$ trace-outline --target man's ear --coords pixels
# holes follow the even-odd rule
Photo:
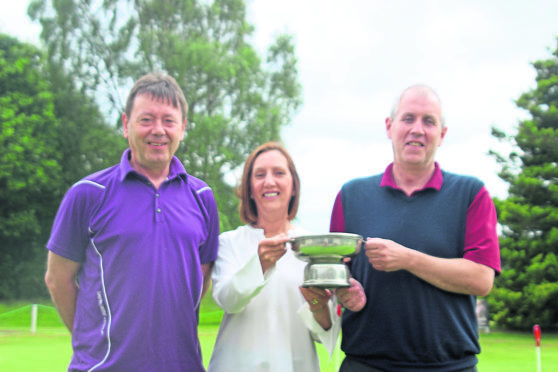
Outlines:
[[[444,126],[441,131],[440,140],[439,145],[438,143],[438,147],[442,145],[444,139],[447,132],[448,128],[447,126]]]
[[[182,126],[182,134],[180,139],[182,142],[186,136],[189,129],[188,122],[186,117],[183,121]]]
[[[122,122],[123,134],[125,138],[128,138],[128,119],[126,113],[122,113]]]
[[[387,117],[385,120],[385,126],[387,135],[391,140],[391,133],[392,121],[390,117]]]

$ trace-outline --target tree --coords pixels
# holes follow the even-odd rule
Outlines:
[[[280,140],[280,129],[288,123],[301,102],[301,87],[297,80],[297,65],[292,38],[281,34],[269,48],[265,64],[249,41],[253,28],[246,20],[246,7],[243,0],[158,0],[52,1],[34,0],[29,7],[29,15],[41,22],[43,29],[41,36],[48,48],[50,60],[64,66],[82,90],[92,96],[103,97],[100,103],[114,119],[123,110],[123,99],[119,93],[145,72],[159,70],[166,71],[178,81],[184,91],[189,104],[187,136],[177,155],[184,163],[189,173],[206,181],[214,190],[221,217],[222,229],[229,229],[240,224],[234,192],[224,178],[227,173],[240,167],[246,157],[257,145],[269,140]]]
[[[536,61],[533,65],[536,70],[536,88],[522,94],[516,102],[517,106],[528,111],[531,117],[519,122],[518,131],[515,136],[510,136],[499,130],[493,128],[493,135],[503,141],[514,145],[514,150],[508,158],[495,152],[491,152],[501,165],[500,177],[509,183],[509,194],[506,200],[495,200],[502,231],[500,240],[503,269],[502,274],[496,280],[495,287],[489,299],[497,324],[505,327],[517,329],[531,329],[534,323],[546,329],[558,329],[558,261],[556,255],[558,251],[558,47],[549,59]]]
[[[76,89],[72,76],[67,74],[61,66],[52,62],[45,64],[45,76],[49,82],[54,101],[54,113],[60,124],[60,130],[58,134],[59,150],[61,154],[60,166],[62,170],[63,178],[59,188],[64,191],[74,183],[85,176],[94,172],[111,166],[119,162],[123,151],[127,147],[127,143],[119,129],[112,125],[107,124],[95,101]]]
[[[76,90],[69,76],[62,74],[60,68],[48,63],[39,49],[5,35],[0,36],[0,140],[3,151],[0,157],[0,300],[6,299],[39,297],[47,295],[43,280],[46,254],[45,247],[56,211],[64,193],[70,185],[92,171],[101,169],[116,162],[125,146],[122,136],[113,128],[105,125],[95,103]]]
[[[41,54],[36,48],[5,35],[0,35],[0,121],[2,130],[0,134],[0,146],[3,150],[0,157],[0,299],[10,298],[19,294],[18,281],[23,273],[20,263],[26,260],[41,242],[42,226],[41,222],[48,214],[48,208],[53,196],[60,194],[56,182],[61,177],[60,157],[56,140],[51,134],[57,132],[59,124],[54,114],[53,96],[49,89],[49,85],[42,75]]]

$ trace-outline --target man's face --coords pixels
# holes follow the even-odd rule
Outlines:
[[[129,117],[124,113],[122,118],[123,122],[124,137],[128,139],[131,150],[131,163],[134,169],[142,173],[167,169],[173,156],[184,137],[186,120],[182,120],[182,115],[180,107],[174,107],[168,100],[157,100],[149,94],[141,94],[135,97],[134,104]]]
[[[447,127],[442,128],[441,109],[440,103],[436,96],[431,93],[411,89],[403,95],[400,102],[398,111],[393,120],[390,118],[386,119],[386,128],[388,136],[391,139],[394,152],[394,163],[406,166],[429,167],[433,164],[435,154],[437,147],[441,145],[447,130]]]

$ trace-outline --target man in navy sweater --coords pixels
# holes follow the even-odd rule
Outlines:
[[[353,180],[343,185],[334,203],[330,231],[355,233],[366,237],[365,248],[351,262],[352,275],[363,285],[368,301],[360,312],[345,310],[343,317],[343,333],[342,348],[346,355],[340,372],[383,371],[476,371],[477,355],[480,351],[475,307],[477,296],[485,296],[490,292],[496,274],[500,273],[500,257],[494,204],[482,182],[475,177],[459,175],[443,171],[435,160],[436,150],[442,143],[447,132],[438,95],[428,86],[414,85],[403,92],[385,122],[387,135],[392,141],[394,159],[382,174]]]

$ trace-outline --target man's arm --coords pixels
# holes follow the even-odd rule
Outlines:
[[[496,229],[497,221],[495,207],[486,189],[483,187],[476,196],[467,213],[464,258],[441,258],[428,255],[406,247],[389,240],[367,238],[365,249],[370,262],[376,269],[385,271],[406,270],[433,285],[444,290],[452,292],[480,296],[484,296],[489,293],[493,285],[495,274],[500,268],[500,262],[498,238]],[[488,264],[485,265],[474,261],[480,260]]]
[[[487,295],[491,290],[494,280],[495,273],[492,268],[463,258],[448,259],[431,256],[403,246],[390,240],[375,238],[368,238],[365,247],[367,256],[374,269],[384,271],[406,270],[433,285],[441,289],[451,292],[481,296]]]
[[[409,263],[409,271],[424,280],[437,287],[447,291],[478,296],[486,296],[491,290],[493,285],[495,274],[494,270],[489,267],[464,258],[450,259],[446,259],[434,257],[415,251],[414,256]]]
[[[81,264],[50,252],[48,253],[47,270],[45,277],[45,281],[53,302],[59,314],[67,328],[72,334],[76,307],[76,301],[79,288],[76,281],[76,277],[81,265]]]
[[[202,299],[203,298],[210,286],[211,280],[211,275],[214,263],[215,262],[210,262],[201,265],[203,276]]]

